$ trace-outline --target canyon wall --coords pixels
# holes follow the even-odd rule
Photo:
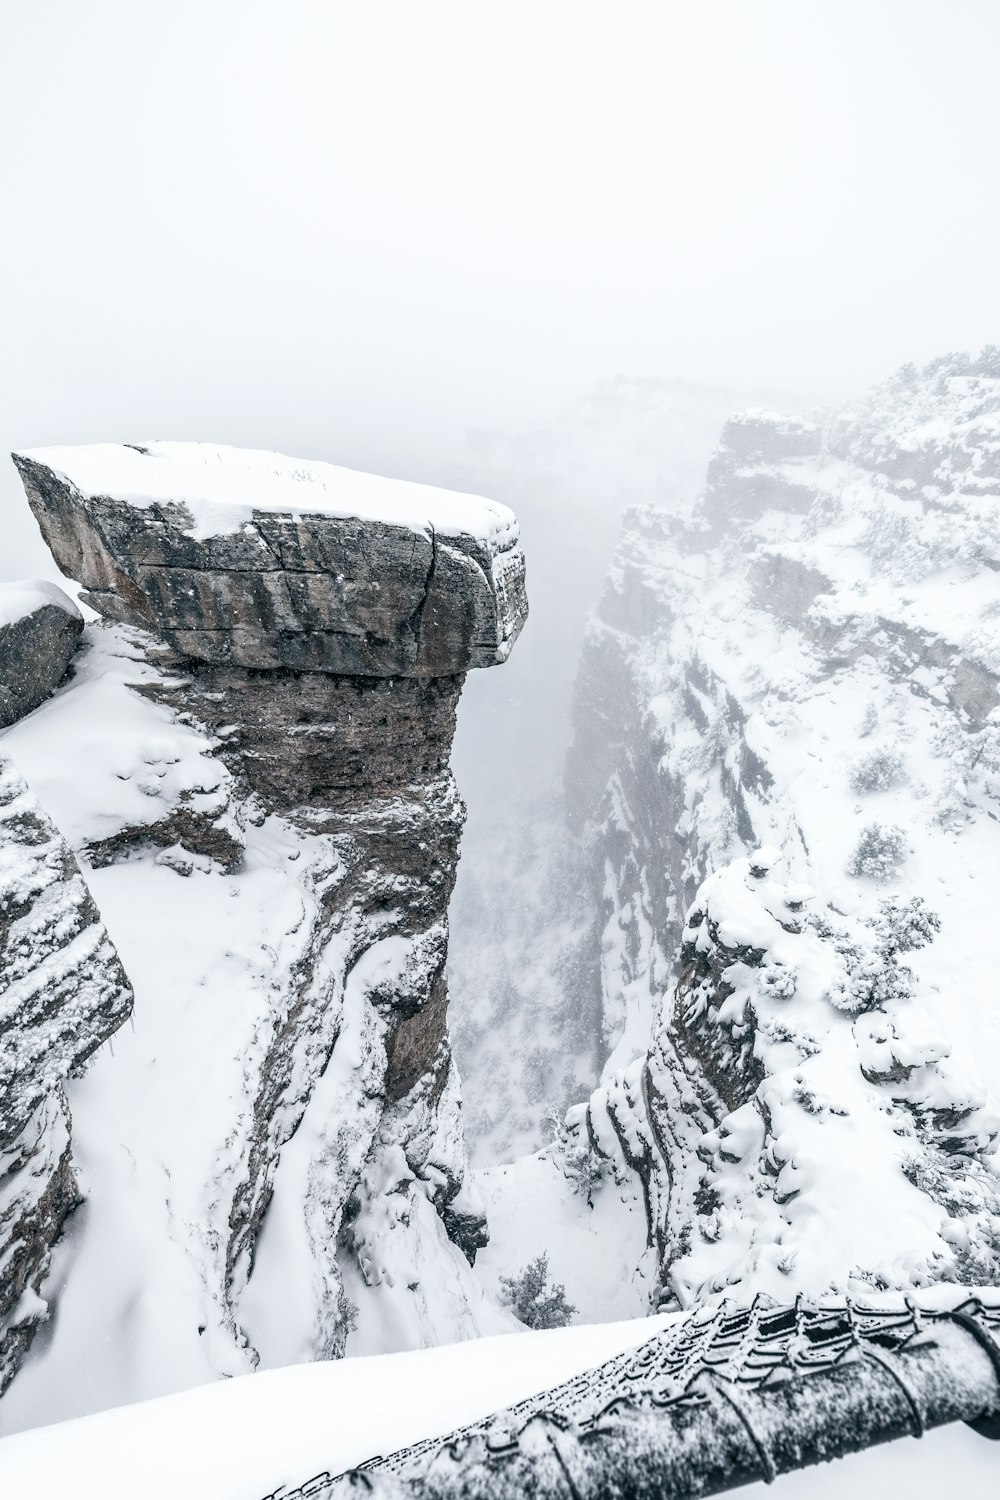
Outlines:
[[[593,1175],[639,1195],[647,1224],[646,1272],[652,1300],[681,1304],[735,1287],[781,1294],[995,1279],[1000,1270],[1000,1211],[996,1158],[1000,1033],[990,962],[990,874],[1000,859],[1000,357],[989,349],[977,361],[956,356],[901,373],[857,406],[810,420],[752,411],[727,423],[701,499],[682,516],[642,506],[629,514],[600,609],[588,629],[565,784],[570,822],[592,854],[592,897],[604,926],[598,955],[604,999],[605,1075],[589,1104],[570,1112],[570,1148],[588,1155]]]

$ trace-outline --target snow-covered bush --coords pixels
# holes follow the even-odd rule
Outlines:
[[[917,896],[907,900],[893,896],[881,902],[878,915],[868,926],[874,940],[867,940],[864,931],[852,934],[845,929],[834,929],[824,917],[811,918],[811,924],[820,936],[832,940],[842,964],[842,974],[829,991],[829,998],[838,1008],[853,1013],[868,1011],[891,1002],[909,999],[912,995],[915,976],[910,968],[898,961],[900,955],[926,946],[940,929],[940,918]]]
[[[905,832],[897,825],[884,825],[874,821],[863,829],[856,846],[848,862],[847,873],[854,878],[865,877],[884,882],[895,873],[905,860],[909,851]]]
[[[838,936],[837,949],[844,965],[842,976],[830,987],[829,998],[837,1008],[855,1014],[871,1010],[891,1002],[909,999],[912,993],[912,976],[909,970],[889,959],[876,948],[870,948],[845,936]]]
[[[576,1193],[583,1197],[589,1206],[593,1206],[593,1194],[604,1182],[608,1162],[591,1149],[589,1139],[580,1131],[568,1130],[562,1118],[556,1110],[550,1108],[546,1110],[547,1123],[552,1132],[551,1155]]]
[[[761,971],[760,980],[761,987],[766,994],[779,999],[790,999],[795,994],[797,978],[795,968],[773,962]]]
[[[918,895],[907,900],[893,896],[880,902],[879,914],[873,925],[878,936],[880,950],[887,956],[917,950],[932,942],[941,925],[939,916],[927,906],[923,898]]]
[[[895,750],[882,748],[873,751],[857,760],[851,769],[850,785],[857,794],[869,794],[883,791],[897,785],[905,779],[905,770],[902,758]]]
[[[548,1329],[568,1326],[577,1309],[566,1300],[564,1285],[550,1285],[548,1278],[548,1255],[543,1253],[513,1277],[501,1276],[501,1299],[521,1322],[531,1329]]]

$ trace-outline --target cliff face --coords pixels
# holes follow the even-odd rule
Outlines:
[[[78,685],[59,704],[99,752],[86,798],[73,800],[69,765],[36,733],[21,760],[33,759],[40,791],[92,865],[92,881],[137,987],[136,1038],[89,1091],[81,1131],[114,1131],[134,1158],[131,1191],[155,1200],[158,1182],[169,1181],[168,1216],[143,1251],[144,1266],[122,1271],[122,1297],[138,1282],[147,1316],[125,1334],[136,1358],[128,1398],[251,1366],[360,1350],[460,1337],[506,1321],[488,1306],[468,1266],[487,1237],[481,1206],[467,1181],[460,1098],[447,1032],[447,913],[465,812],[447,763],[465,671],[506,659],[527,611],[515,518],[494,504],[279,458],[177,444],[145,449],[47,450],[18,458],[29,499],[58,562],[76,576],[108,623],[91,627]],[[109,1168],[94,1189],[88,1237],[72,1248],[66,1289],[82,1288],[47,1354],[49,1375],[69,1376],[84,1357],[82,1294],[102,1238],[119,1264],[134,1250],[136,1210],[124,1207],[129,1184]],[[122,1398],[113,1369],[88,1399]],[[27,1412],[34,1397],[28,1368],[12,1392]],[[178,1131],[177,1110],[191,1100],[192,1123]]]
[[[1000,758],[998,635],[1000,365],[990,350],[978,361],[949,360],[902,374],[860,405],[815,422],[753,413],[728,423],[701,501],[682,517],[646,509],[631,512],[581,667],[566,796],[572,823],[594,854],[593,890],[605,922],[600,958],[608,1058],[600,1090],[571,1116],[572,1134],[600,1168],[634,1184],[645,1208],[652,1295],[683,1302],[736,1285],[775,1293],[911,1285],[938,1279],[990,1280],[1000,1272],[1000,1214],[996,1170],[998,1021],[990,987],[988,872],[997,867]]]
[[[40,1292],[63,1222],[80,1201],[70,1150],[70,1116],[63,1084],[129,1018],[132,992],[73,855],[7,755],[0,751],[0,1194],[0,1393],[7,1386],[48,1311]],[[45,699],[63,678],[83,625],[77,610],[59,590],[46,585],[9,585],[0,591],[0,713],[6,726]]]

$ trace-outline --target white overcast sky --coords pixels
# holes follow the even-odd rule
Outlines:
[[[689,0],[685,4],[535,0],[0,0],[0,298],[0,441],[3,447],[103,438],[194,437],[275,447],[423,477],[455,457],[465,429],[543,418],[597,378],[618,372],[840,396],[864,387],[905,361],[1000,339],[1000,213],[998,209],[1000,0]],[[13,470],[5,463],[0,482],[1,574],[33,571],[37,559]]]

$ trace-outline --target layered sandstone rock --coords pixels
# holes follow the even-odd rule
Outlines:
[[[82,842],[94,865],[161,865],[204,881],[204,908],[219,915],[219,952],[248,942],[236,896],[265,877],[270,894],[251,944],[267,957],[249,1012],[220,1043],[218,1086],[234,1096],[224,1138],[194,1142],[197,1159],[167,1166],[175,1183],[185,1176],[207,1228],[191,1241],[219,1342],[210,1371],[242,1368],[259,1330],[279,1320],[293,1260],[300,1357],[341,1353],[355,1317],[344,1294],[344,1267],[373,1289],[372,1309],[391,1323],[379,1339],[418,1342],[476,1331],[481,1291],[463,1278],[486,1232],[481,1208],[467,1181],[460,1099],[447,1029],[447,915],[465,812],[448,764],[465,671],[505,660],[526,616],[523,560],[514,516],[500,505],[284,458],[190,445],[160,445],[45,451],[17,457],[30,502],[58,561],[109,623],[94,634],[136,658],[131,680],[155,721],[182,727],[201,749],[190,767],[186,746],[138,753],[156,764],[140,783],[149,794]],[[260,1236],[271,1203],[296,1245],[269,1256]],[[200,1001],[179,984],[168,1000],[178,1015]],[[210,1340],[200,1339],[190,1367],[197,1369]]]
[[[154,444],[41,450],[15,456],[33,511],[61,569],[84,585],[87,601],[107,617],[148,628],[185,655],[204,661],[255,669],[285,668],[369,677],[446,677],[506,660],[526,613],[523,557],[512,512],[494,503],[315,463],[198,444]]]
[[[53,1245],[65,1219],[78,1201],[70,1154],[70,1117],[62,1084],[127,1020],[132,1008],[131,989],[71,851],[7,757],[0,755],[0,1175],[0,1391],[9,1382],[47,1308],[39,1293]]]

